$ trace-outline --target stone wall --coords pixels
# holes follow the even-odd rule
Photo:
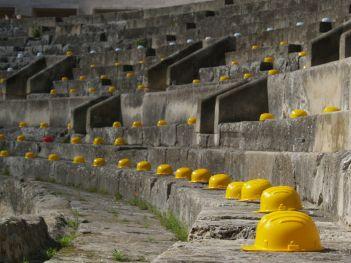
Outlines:
[[[150,8],[163,7],[193,3],[211,2],[207,0],[175,0],[171,1],[155,0],[121,0],[117,1],[113,0],[101,0],[98,5],[97,2],[93,0],[65,0],[58,2],[53,0],[49,1],[33,0],[5,0],[1,2],[1,6],[10,7],[16,7],[16,13],[29,16],[32,15],[32,8],[52,8],[57,9],[61,8],[72,9],[77,9],[79,14],[92,14],[94,11],[94,9],[114,9],[118,10],[133,9],[143,9]]]
[[[71,118],[71,110],[77,106],[85,102],[90,100],[90,98],[84,97],[78,97],[74,98],[65,98],[33,100],[18,100],[0,101],[0,127],[11,127],[18,126],[19,121],[26,121],[31,126],[38,126],[42,122],[46,122],[50,124],[50,126],[57,127],[66,127]]]
[[[268,78],[268,91],[269,111],[274,114],[277,118],[287,118],[293,109],[304,109],[310,114],[320,114],[326,106],[336,106],[344,110],[350,110],[350,70],[351,58],[343,60],[293,72],[276,75]]]

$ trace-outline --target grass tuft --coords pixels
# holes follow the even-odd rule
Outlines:
[[[114,249],[113,253],[112,254],[114,260],[120,262],[130,262],[130,260],[128,256],[124,254],[121,250]]]
[[[46,255],[47,259],[50,259],[56,255],[57,251],[57,249],[55,248],[48,248],[46,252]]]
[[[124,197],[118,192],[116,192],[114,198],[115,196],[115,201],[118,202]]]
[[[175,234],[177,240],[183,241],[187,241],[188,232],[187,229],[186,225],[179,221],[177,217],[172,213],[170,212],[166,213],[162,213],[157,209],[155,207],[139,198],[135,197],[129,201],[129,204],[135,206],[139,207],[142,210],[148,210],[154,214],[157,217],[161,224],[163,226],[170,231]]]
[[[58,240],[62,248],[63,247],[68,247],[72,246],[72,243],[74,239],[77,236],[74,234],[69,234],[71,235],[67,235],[63,236]]]

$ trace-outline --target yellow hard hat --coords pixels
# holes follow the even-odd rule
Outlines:
[[[200,80],[198,79],[193,79],[192,84],[200,84]]]
[[[100,80],[104,80],[108,79],[108,76],[106,75],[100,75]]]
[[[96,66],[96,64],[90,64],[90,68],[95,68]]]
[[[236,60],[233,60],[231,61],[231,65],[235,66],[233,65],[239,65],[239,62]]]
[[[323,249],[320,242],[319,232],[311,217],[304,213],[296,211],[277,211],[263,216],[257,225],[255,244],[241,247],[245,251],[261,251],[284,252],[307,252],[322,251]]]
[[[142,123],[139,121],[134,121],[132,124],[132,128],[137,128],[142,127]]]
[[[67,51],[66,52],[66,56],[73,56],[73,51],[69,50]]]
[[[276,211],[294,210],[298,210],[302,209],[301,201],[299,196],[297,192],[291,187],[287,186],[278,186],[274,187],[271,187],[263,191],[261,196],[260,203],[260,208],[258,212],[264,213],[268,213]]]
[[[242,188],[240,201],[259,201],[262,193],[267,188],[271,187],[271,185],[269,181],[265,179],[256,179],[245,182]]]
[[[187,124],[190,125],[194,125],[196,123],[197,119],[194,117],[190,117],[189,119],[188,117]]]
[[[260,116],[259,121],[263,121],[262,122],[266,120],[276,119],[275,118],[275,116],[273,114],[269,113],[262,113]]]
[[[324,108],[323,111],[325,113],[337,112],[340,111],[340,108],[339,108],[335,106],[328,106]]]
[[[167,125],[167,121],[162,119],[157,122],[157,127],[166,126]]]
[[[260,48],[260,46],[256,44],[252,45],[251,48],[252,50],[256,50]]]
[[[106,163],[104,158],[95,158],[93,162],[92,166],[96,167],[100,167],[105,165]]]
[[[17,142],[21,142],[25,141],[26,138],[25,137],[22,133],[21,135],[18,135],[16,139]]]
[[[97,88],[91,87],[88,89],[88,93],[91,94],[95,94],[97,90],[95,89]]]
[[[58,161],[60,159],[58,155],[54,153],[52,155],[51,153],[48,157],[48,160],[51,161]]]
[[[145,89],[145,85],[143,84],[138,84],[137,86],[137,90],[144,90]]]
[[[33,152],[26,152],[25,155],[25,159],[32,159],[36,157],[36,154]]]
[[[172,167],[168,164],[162,164],[158,166],[156,170],[156,174],[159,175],[169,175],[173,174],[173,172]]]
[[[73,126],[71,122],[70,122],[68,123],[67,124],[67,129],[69,130],[73,128]]]
[[[121,122],[117,121],[115,121],[112,126],[114,128],[120,128],[121,126]]]
[[[113,93],[116,91],[116,87],[114,86],[109,86],[108,89],[108,93],[112,94]]]
[[[133,72],[127,72],[126,74],[126,78],[133,78],[135,75],[135,73]]]
[[[117,66],[121,66],[121,63],[117,61],[114,63],[114,66],[119,67]]]
[[[71,144],[80,144],[81,142],[81,138],[78,136],[75,136],[71,137],[71,141],[70,139]]]
[[[263,62],[268,63],[273,63],[274,62],[274,58],[272,56],[268,56],[264,58]]]
[[[130,160],[127,158],[123,159],[122,159],[118,161],[117,167],[120,168],[129,168],[131,164]]]
[[[49,127],[48,123],[44,122],[41,122],[39,127],[42,129],[48,128]]]
[[[50,90],[50,95],[57,95],[57,90],[54,88]]]
[[[138,162],[137,165],[136,170],[139,171],[150,171],[151,169],[151,164],[149,162],[145,161],[140,161],[142,162]]]
[[[19,127],[22,128],[27,127],[28,126],[26,122],[22,121],[20,122],[19,123]]]
[[[282,41],[278,44],[281,46],[285,46],[288,45],[288,41]]]
[[[253,75],[250,73],[245,73],[243,77],[244,79],[248,79],[252,77]]]
[[[140,60],[138,63],[142,65],[143,64],[145,63],[144,60]]]
[[[304,57],[307,56],[307,52],[306,51],[302,51],[298,53],[299,58],[300,57]]]
[[[68,81],[69,80],[68,77],[64,76],[62,76],[61,79],[61,81]]]
[[[69,94],[73,94],[77,93],[77,89],[75,88],[70,88],[69,90]]]
[[[102,145],[104,142],[103,138],[101,137],[95,137],[93,141],[93,145]]]
[[[8,157],[9,156],[9,152],[6,150],[1,150],[0,153],[0,157]]]
[[[240,199],[241,195],[241,191],[244,184],[244,182],[232,182],[227,186],[226,191],[225,198],[228,199],[233,199],[237,200]]]
[[[268,71],[268,75],[276,75],[280,73],[279,70],[275,69],[272,69]]]
[[[202,168],[200,169],[194,170],[191,175],[191,182],[194,183],[208,183],[211,176],[210,171],[207,169]]]
[[[190,180],[191,179],[192,169],[191,169],[187,167],[181,167],[176,170],[174,174],[176,179],[186,179]]]
[[[303,117],[308,115],[307,112],[301,109],[296,109],[292,111],[290,115],[290,118],[294,119],[296,118]]]
[[[2,141],[6,139],[4,134],[2,133],[0,133],[0,141]]]
[[[79,75],[79,80],[82,81],[86,80],[86,76],[85,75],[81,75],[80,77]]]
[[[221,75],[219,81],[221,82],[225,81],[230,80],[230,77],[226,75],[222,75],[222,77]]]
[[[73,159],[72,163],[77,164],[85,163],[85,158],[82,156],[75,156]]]
[[[117,146],[125,145],[125,142],[123,138],[121,137],[117,137],[114,142],[114,145]]]
[[[216,174],[212,176],[211,176],[208,183],[208,189],[218,190],[222,190],[226,189],[229,183],[231,183],[232,179],[231,178],[228,174]]]

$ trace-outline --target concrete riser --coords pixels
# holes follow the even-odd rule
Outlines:
[[[146,157],[152,164],[152,170],[162,163],[170,163],[175,169],[181,166],[188,166],[194,169],[205,167],[210,169],[212,173],[221,173],[226,172],[230,174],[234,180],[247,180],[261,177],[269,179],[273,185],[290,185],[295,187],[303,199],[319,206],[332,216],[340,219],[346,223],[351,225],[350,214],[351,210],[349,193],[351,183],[349,173],[349,165],[350,153],[321,154],[315,153],[297,153],[237,152],[229,150],[207,150],[195,149],[165,148],[155,148],[149,151]],[[19,162],[14,164],[13,169],[21,169],[18,171],[14,170],[14,174],[31,174],[29,170],[33,169],[33,174],[38,173],[38,170],[50,165],[48,161],[37,159],[38,164],[33,165],[33,161],[26,162],[29,167],[24,168]],[[112,174],[103,170],[106,168],[101,168],[103,179],[104,180]],[[116,160],[111,162],[111,171],[117,172],[115,166]],[[69,177],[75,174],[81,174],[81,172],[68,172],[64,175]],[[92,171],[100,171],[100,169],[84,169],[89,173]],[[74,167],[70,163],[65,166]],[[11,158],[5,159],[3,161],[11,160]],[[90,184],[92,188],[91,182],[83,181]],[[56,176],[56,173],[52,173],[52,176]]]
[[[221,147],[233,147],[237,149],[253,151],[279,151],[302,152],[337,152],[351,149],[350,142],[349,126],[350,120],[350,111],[344,111],[327,114],[322,114],[295,119],[273,120],[262,122],[225,123],[220,125],[219,132],[217,139],[217,144]]]

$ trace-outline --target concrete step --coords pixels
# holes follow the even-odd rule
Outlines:
[[[159,164],[168,163],[175,169],[179,167],[186,166],[196,169],[203,167],[208,168],[212,174],[221,173],[229,173],[234,180],[247,180],[260,177],[269,179],[274,185],[292,185],[297,189],[303,199],[319,206],[323,210],[346,223],[351,224],[349,212],[349,178],[348,180],[350,152],[326,153],[280,152],[270,152],[236,151],[232,149],[210,149],[175,147],[158,147],[141,150],[140,148],[130,147],[102,146],[59,144],[31,144],[27,142],[23,143],[4,144],[3,149],[8,149],[10,153],[22,157],[24,153],[30,150],[37,152],[44,158],[55,151],[61,155],[63,159],[71,161],[75,155],[83,155],[91,163],[95,157],[105,157],[109,166],[114,168],[117,161],[127,155],[135,163],[141,160],[148,160],[152,165],[152,169],[156,169]]]
[[[194,261],[199,263],[199,255],[197,251],[204,249],[209,249],[205,244],[227,244],[220,248],[223,255],[230,256],[227,260],[232,260],[233,252],[238,258],[253,259],[260,257],[271,257],[271,253],[245,253],[239,250],[241,245],[251,243],[252,239],[242,240],[242,238],[253,238],[255,226],[260,216],[252,211],[258,208],[257,204],[248,204],[225,200],[223,191],[213,191],[203,190],[201,184],[191,184],[182,180],[177,180],[169,176],[157,176],[152,172],[135,172],[129,169],[120,170],[110,167],[104,167],[90,168],[90,165],[74,165],[65,161],[50,162],[42,159],[26,160],[22,157],[9,157],[0,159],[2,169],[18,177],[34,177],[38,180],[43,180],[76,187],[83,189],[94,189],[112,194],[117,192],[127,199],[135,196],[149,202],[162,211],[171,211],[191,228],[191,236],[201,240],[182,244],[175,248],[185,249],[175,253],[183,252],[191,262],[192,255],[197,257]],[[336,258],[342,262],[350,258],[349,250],[351,233],[348,228],[339,225],[313,208],[308,207],[307,211],[314,219],[320,231],[322,244],[326,248],[326,252],[318,253],[276,253],[273,262],[279,262],[283,259],[296,260],[300,262],[312,261],[311,257],[317,261],[323,259],[331,257]],[[170,255],[174,261],[180,258],[174,255],[173,247],[158,258],[159,262],[164,262]],[[209,253],[201,254],[211,263],[218,257],[215,249]],[[223,239],[217,238],[234,239],[223,243]],[[302,199],[304,199],[304,193],[299,191]],[[224,235],[212,235],[219,232]],[[207,228],[201,228],[205,224]],[[233,232],[237,234],[227,235]],[[207,224],[208,220],[213,223]]]
[[[332,113],[322,114],[304,117],[297,119],[284,119],[270,120],[263,122],[254,122],[224,123],[219,125],[218,145],[221,147],[231,147],[242,150],[257,151],[277,151],[300,152],[335,152],[349,150],[351,149],[349,135],[348,123],[351,115],[351,111],[342,111]]]

